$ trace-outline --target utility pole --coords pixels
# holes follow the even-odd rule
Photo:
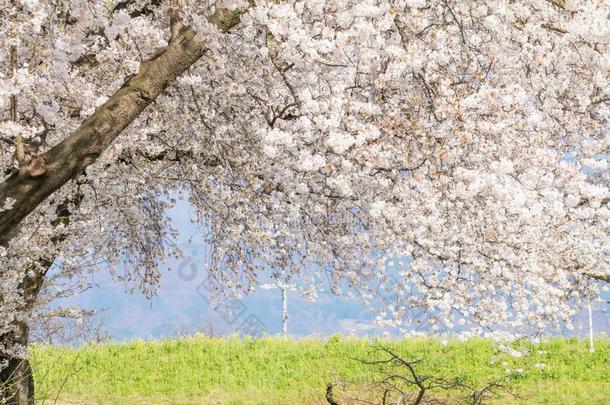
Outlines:
[[[279,287],[281,295],[282,303],[282,332],[284,336],[288,336],[288,312],[287,293],[287,289],[285,284],[280,284]]]
[[[588,306],[589,327],[589,350],[591,354],[595,351],[594,347],[593,336],[593,328],[592,307],[591,302],[589,299]]]
[[[288,336],[288,321],[289,317],[288,310],[288,290],[296,290],[295,285],[286,283],[282,281],[277,280],[275,284],[267,284],[261,285],[261,288],[266,289],[274,289],[276,288],[280,290],[281,297],[282,303],[282,336]]]

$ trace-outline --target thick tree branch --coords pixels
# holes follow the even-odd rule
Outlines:
[[[565,10],[565,0],[546,0],[551,3],[555,6],[563,10],[564,8]]]
[[[116,160],[121,163],[130,164],[132,163],[134,159],[139,158],[151,162],[157,162],[161,161],[172,162],[181,162],[187,159],[195,159],[200,166],[213,167],[221,166],[222,163],[219,157],[213,154],[205,152],[196,153],[190,150],[176,149],[164,150],[154,154],[143,151],[139,149],[135,149],[134,151],[126,151]]]
[[[583,273],[588,277],[599,281],[603,281],[607,283],[610,283],[610,275],[597,274],[589,273]]]
[[[124,129],[178,77],[206,53],[205,43],[196,40],[196,33],[190,26],[174,37],[163,51],[141,65],[139,72],[126,80],[123,86],[74,132],[60,143],[44,153],[32,159],[29,165],[0,184],[0,202],[4,203],[8,199],[15,199],[12,210],[0,212],[0,245],[6,245],[15,234],[21,221],[51,194],[94,162]],[[218,9],[209,20],[225,33],[239,23],[243,10],[234,10]]]

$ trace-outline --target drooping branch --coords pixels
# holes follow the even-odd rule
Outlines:
[[[80,127],[61,142],[46,152],[33,158],[24,169],[10,177],[0,185],[0,202],[14,201],[13,208],[7,211],[0,212],[0,245],[5,245],[15,235],[21,221],[50,195],[75,176],[97,160],[120,133],[179,76],[206,53],[206,44],[197,40],[195,30],[188,26],[172,39],[164,50],[141,65],[138,73],[126,80],[122,87],[97,109],[93,115],[85,120]],[[219,9],[208,19],[225,33],[238,24],[245,10],[233,10]]]

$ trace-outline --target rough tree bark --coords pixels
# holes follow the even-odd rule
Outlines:
[[[7,359],[8,365],[0,371],[0,400],[9,405],[34,405],[34,382],[30,365],[28,360],[19,358],[12,357]],[[29,329],[26,323],[19,322],[17,331],[11,335],[2,337],[3,342],[14,345],[15,344],[26,346]]]
[[[196,39],[196,33],[192,28],[184,26],[172,18],[172,38],[165,49],[141,65],[138,73],[128,78],[120,89],[90,117],[83,122],[80,127],[61,142],[49,150],[35,157],[21,167],[19,171],[0,184],[0,202],[4,203],[8,199],[14,199],[13,209],[0,213],[0,246],[8,246],[9,242],[18,232],[21,222],[47,198],[67,182],[95,162],[121,132],[179,76],[206,53],[206,45]],[[7,361],[9,366],[0,371],[0,399],[4,398],[9,405],[29,405],[34,403],[34,384],[31,368],[27,359],[0,357],[0,361]],[[26,311],[31,311],[44,281],[46,271],[39,271],[31,274],[24,273],[23,281],[18,288],[22,294]],[[241,16],[247,10],[235,10],[219,9],[208,19],[222,31],[226,33],[238,24]],[[11,345],[15,344],[27,346],[29,326],[26,322],[17,322],[13,333],[0,336],[0,341]],[[47,268],[53,264],[49,262]]]

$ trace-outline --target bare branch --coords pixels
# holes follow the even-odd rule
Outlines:
[[[416,365],[422,362],[422,359],[410,361],[406,360],[393,350],[376,341],[376,347],[390,357],[378,360],[367,360],[355,359],[363,364],[383,366],[381,370],[383,376],[380,380],[375,382],[372,391],[378,391],[382,399],[381,404],[393,403],[418,404],[432,402],[436,403],[434,398],[428,399],[427,394],[439,389],[447,391],[456,390],[462,395],[462,403],[480,404],[491,396],[501,391],[516,397],[507,384],[508,379],[493,381],[480,388],[473,387],[463,382],[461,378],[448,379],[431,375],[423,375],[417,372]],[[374,403],[367,400],[349,397],[350,403]],[[406,370],[406,374],[399,371]]]

